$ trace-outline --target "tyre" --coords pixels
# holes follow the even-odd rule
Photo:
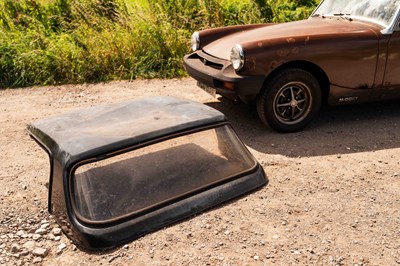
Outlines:
[[[262,122],[277,131],[286,133],[299,131],[308,125],[317,114],[321,106],[321,89],[319,83],[313,75],[304,70],[296,68],[288,68],[277,73],[269,80],[265,84],[257,99],[257,108],[258,114]]]

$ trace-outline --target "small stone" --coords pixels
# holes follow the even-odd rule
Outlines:
[[[30,253],[26,250],[23,250],[20,254],[22,256],[26,256]]]
[[[42,228],[38,229],[35,231],[35,234],[43,235],[47,233],[47,230]]]
[[[108,259],[109,264],[110,263],[118,257],[118,255],[114,256],[113,256]]]
[[[124,250],[128,250],[129,249],[129,245],[127,244],[126,243],[123,247]]]
[[[33,263],[35,264],[43,262],[41,261],[43,260],[39,257],[37,257],[33,259]]]
[[[34,249],[32,253],[33,253],[33,255],[41,257],[46,257],[48,254],[48,250],[44,248],[38,248]]]
[[[58,247],[56,253],[57,255],[61,254],[63,250],[67,247],[65,243],[61,243]]]
[[[33,234],[32,239],[35,240],[39,240],[41,237],[41,235],[39,234]]]
[[[47,239],[50,240],[55,240],[55,236],[54,235],[50,233],[50,234],[47,235]]]
[[[19,230],[16,234],[17,236],[22,237],[22,236],[27,234],[26,233],[24,230]]]
[[[20,252],[21,249],[19,245],[15,243],[11,245],[11,251],[12,253],[16,253]]]
[[[259,256],[257,255],[256,255],[252,258],[257,261],[259,260]]]
[[[51,232],[54,236],[57,236],[61,235],[62,230],[60,229],[62,228],[53,228]]]
[[[27,242],[23,244],[23,248],[28,250],[29,251],[33,250],[35,248],[36,244],[34,241],[27,241]]]
[[[45,223],[41,225],[40,228],[43,229],[47,229],[48,228],[50,224],[49,223]]]
[[[22,185],[22,189],[25,190],[27,189],[27,185]]]

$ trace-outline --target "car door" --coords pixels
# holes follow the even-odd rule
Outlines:
[[[385,73],[384,77],[383,86],[385,89],[387,96],[394,97],[400,97],[400,30],[398,27],[393,33],[389,40],[387,52],[387,59]]]

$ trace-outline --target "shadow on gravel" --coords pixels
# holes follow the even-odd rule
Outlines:
[[[361,152],[368,152],[387,149],[400,148],[400,101],[383,102],[367,104],[353,105],[333,107],[323,109],[320,114],[306,129],[301,132],[286,134],[277,133],[271,129],[262,125],[258,117],[255,105],[233,104],[220,98],[221,102],[211,102],[206,104],[224,113],[246,145],[262,153],[277,154],[293,157],[304,157]]]

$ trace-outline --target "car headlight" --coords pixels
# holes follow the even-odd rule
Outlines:
[[[200,39],[199,34],[198,32],[194,32],[191,37],[191,47],[192,51],[197,51],[200,47]]]
[[[231,52],[230,57],[233,68],[237,71],[241,69],[244,65],[244,54],[242,46],[238,44],[237,44],[232,48]]]

